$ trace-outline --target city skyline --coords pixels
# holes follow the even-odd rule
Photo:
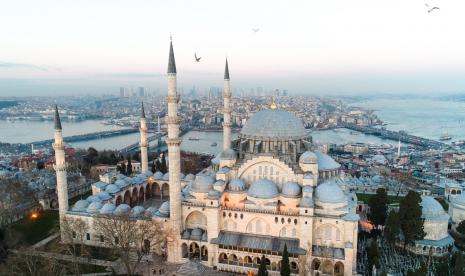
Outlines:
[[[179,85],[186,88],[196,86],[202,89],[212,86],[221,86],[224,58],[229,57],[234,87],[247,89],[258,86],[286,89],[291,93],[306,94],[426,93],[462,93],[465,82],[461,77],[465,70],[465,58],[461,49],[465,48],[465,39],[459,35],[462,24],[461,12],[465,6],[461,1],[435,2],[430,4],[440,6],[440,10],[428,13],[424,1],[373,3],[369,1],[359,1],[355,3],[340,3],[336,1],[321,3],[296,2],[292,5],[276,2],[245,2],[228,5],[207,1],[197,3],[136,1],[115,3],[104,1],[98,3],[83,1],[79,3],[50,1],[28,4],[29,10],[23,10],[21,1],[7,4],[1,13],[0,24],[13,26],[0,31],[4,41],[0,53],[0,90],[4,96],[24,95],[117,93],[120,86],[145,86],[164,89],[164,80],[167,48],[166,43],[172,33],[174,41],[181,81]],[[194,52],[203,58],[199,62],[194,62]]]

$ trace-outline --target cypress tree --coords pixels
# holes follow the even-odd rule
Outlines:
[[[394,244],[400,232],[400,225],[398,213],[393,210],[391,210],[387,218],[384,230],[384,235],[386,239],[389,243]]]
[[[463,235],[465,235],[465,220],[463,221],[461,221],[457,227],[456,230],[457,232]]]
[[[260,260],[260,265],[258,270],[258,274],[256,275],[261,276],[267,276],[268,274],[266,266],[266,260],[265,255],[262,255],[261,262]]]
[[[291,272],[290,270],[289,259],[289,254],[287,248],[287,244],[284,244],[283,254],[282,257],[280,273],[281,276],[289,276]]]
[[[155,161],[153,161],[151,168],[152,173],[155,173],[156,171]]]
[[[421,195],[414,191],[409,191],[406,197],[401,201],[399,211],[400,228],[404,237],[404,249],[408,244],[413,244],[415,240],[421,240],[425,235],[423,222],[422,215],[422,208],[420,204],[421,200]]]
[[[162,156],[161,166],[160,171],[164,174],[168,171],[167,168],[166,160],[165,155],[164,153]]]
[[[379,225],[384,225],[386,220],[387,212],[387,193],[385,189],[383,188],[378,188],[375,195],[371,197],[369,202],[370,212],[368,217],[370,221],[374,224],[377,229]]]
[[[461,253],[457,253],[455,256],[455,260],[454,273],[455,276],[465,276],[464,269],[464,258],[462,254]]]
[[[369,270],[371,271],[374,265],[377,268],[379,268],[379,256],[378,245],[376,240],[372,240],[370,246],[367,251],[368,265]]]
[[[132,167],[131,158],[129,155],[127,159],[128,161],[128,162],[126,170],[126,174],[127,176],[131,176],[132,174]]]

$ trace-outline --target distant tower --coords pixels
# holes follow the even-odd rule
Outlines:
[[[53,146],[55,153],[55,163],[54,168],[56,172],[57,191],[59,207],[59,211],[60,221],[63,219],[68,209],[68,193],[67,178],[65,157],[64,144],[62,133],[62,128],[58,110],[57,105],[55,105],[55,115],[54,120],[55,126],[54,141]]]
[[[160,121],[160,117],[158,114],[157,121],[157,133],[160,133],[161,131]]]
[[[168,94],[167,98],[168,110],[168,115],[167,119],[168,131],[166,142],[168,146],[169,176],[170,198],[170,219],[172,223],[172,230],[175,235],[179,235],[181,230],[181,197],[180,168],[180,146],[181,140],[179,137],[179,126],[180,120],[177,113],[179,98],[177,90],[176,67],[172,41],[170,43],[169,61],[167,73],[168,79]]]
[[[401,142],[399,139],[398,143],[397,156],[398,157],[400,157],[401,151]]]
[[[224,113],[223,132],[223,150],[227,150],[231,148],[231,113],[230,104],[231,96],[229,71],[227,58],[226,60],[224,76],[224,93],[223,97],[224,101],[224,107],[223,111]]]
[[[145,112],[143,102],[141,105],[140,130],[140,140],[141,168],[142,172],[147,172],[148,170],[148,145],[147,132],[148,132],[147,128]]]

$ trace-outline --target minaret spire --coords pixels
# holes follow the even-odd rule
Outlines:
[[[54,149],[55,153],[55,165],[53,166],[56,172],[57,192],[59,208],[60,226],[68,210],[68,196],[67,177],[67,173],[66,171],[67,167],[65,159],[64,143],[63,139],[61,123],[60,119],[57,105],[55,105],[55,125],[54,142],[52,145]]]
[[[172,230],[175,235],[180,235],[182,224],[181,196],[180,165],[180,146],[181,140],[179,137],[179,126],[180,120],[178,116],[178,107],[179,97],[177,93],[177,86],[176,69],[173,46],[172,41],[170,41],[170,47],[168,67],[168,93],[167,97],[168,111],[167,122],[168,132],[167,137],[165,140],[168,147],[169,172],[170,200],[170,220],[172,223]],[[175,248],[176,251],[180,249]],[[171,257],[175,258],[177,257],[173,256]]]
[[[148,131],[146,122],[146,118],[144,108],[143,101],[141,104],[140,131],[140,144],[141,164],[141,171],[143,172],[147,172],[148,170],[148,139],[147,135]]]
[[[224,91],[223,95],[224,105],[223,110],[224,114],[223,127],[223,150],[227,150],[231,148],[231,115],[230,102],[231,98],[230,83],[230,78],[229,74],[228,61],[226,57],[226,59],[224,77]]]

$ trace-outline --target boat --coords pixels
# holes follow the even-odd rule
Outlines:
[[[192,141],[196,141],[201,140],[199,138],[195,137],[189,137],[188,140]]]
[[[442,135],[439,140],[442,141],[447,141],[452,139],[452,137],[448,135]]]
[[[217,146],[217,143],[215,142],[210,145],[213,147]]]
[[[356,131],[350,131],[350,134],[353,135],[359,135],[360,133]]]
[[[465,140],[460,140],[452,142],[453,145],[457,146],[461,146],[465,145]]]

